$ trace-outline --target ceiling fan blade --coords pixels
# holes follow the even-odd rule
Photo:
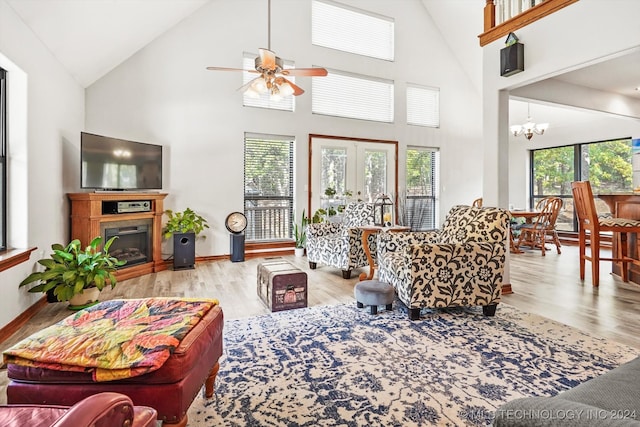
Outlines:
[[[207,70],[218,71],[243,71],[253,73],[259,73],[258,71],[254,70],[248,70],[236,68],[216,67],[207,67]]]
[[[304,90],[287,79],[283,77],[280,77],[284,82],[289,84],[292,88],[294,92],[293,93],[294,96],[298,96],[304,93]]]
[[[298,76],[326,76],[328,73],[326,69],[318,67],[312,68],[300,68],[286,69],[281,71],[281,75]]]
[[[259,48],[259,54],[262,64],[262,68],[272,70],[276,69],[276,55],[273,51],[263,48]]]

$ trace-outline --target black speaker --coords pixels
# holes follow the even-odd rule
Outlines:
[[[195,233],[174,233],[173,237],[174,239],[174,254],[173,265],[174,269],[194,269],[195,261]]]
[[[524,71],[524,45],[520,43],[515,43],[500,50],[500,75],[506,77]]]
[[[238,234],[230,234],[230,258],[231,262],[243,262],[245,258],[245,235],[242,233]]]

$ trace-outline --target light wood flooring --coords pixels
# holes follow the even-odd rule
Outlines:
[[[583,284],[579,279],[578,268],[578,250],[576,246],[563,246],[561,255],[550,249],[543,258],[539,250],[533,251],[527,250],[522,254],[510,254],[510,271],[513,294],[503,296],[502,301],[524,311],[534,313],[580,329],[594,335],[603,337],[634,347],[640,354],[640,286],[632,283],[625,283],[618,277],[611,274],[611,262],[602,262],[599,288],[592,288],[590,277],[590,264],[587,262],[587,277]],[[193,270],[173,271],[169,270],[119,282],[115,289],[103,291],[101,299],[126,298],[139,298],[153,296],[176,296],[218,298],[226,319],[234,319],[270,313],[257,296],[256,287],[257,266],[265,258],[255,258],[237,263],[226,261],[199,262]],[[343,280],[339,269],[320,266],[315,270],[309,270],[306,258],[297,258],[292,255],[283,257],[308,273],[308,306],[327,305],[354,301],[353,288],[358,279],[358,274],[366,269],[355,270],[350,280]],[[0,345],[1,351],[27,336],[71,314],[64,302],[47,305],[18,332]],[[5,398],[4,388],[6,383],[5,371],[0,371],[0,404]],[[498,306],[497,317],[501,313]]]

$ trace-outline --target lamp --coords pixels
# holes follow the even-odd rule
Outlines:
[[[510,130],[513,135],[517,137],[517,136],[524,135],[527,140],[531,140],[534,133],[540,135],[544,134],[544,131],[549,127],[548,123],[537,124],[532,121],[530,113],[530,105],[528,102],[527,105],[528,110],[527,117],[527,122],[521,125],[514,125],[510,127]]]
[[[385,194],[381,194],[375,199],[374,204],[374,224],[378,226],[382,226],[389,227],[394,224],[393,217],[393,203],[389,197]]]

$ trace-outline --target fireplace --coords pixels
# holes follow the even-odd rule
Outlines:
[[[102,235],[104,236],[105,242],[113,236],[118,236],[109,249],[109,254],[121,260],[127,261],[125,265],[119,268],[129,267],[137,264],[146,263],[151,261],[151,240],[152,220],[132,220],[109,222],[104,223],[100,226],[103,230]]]

